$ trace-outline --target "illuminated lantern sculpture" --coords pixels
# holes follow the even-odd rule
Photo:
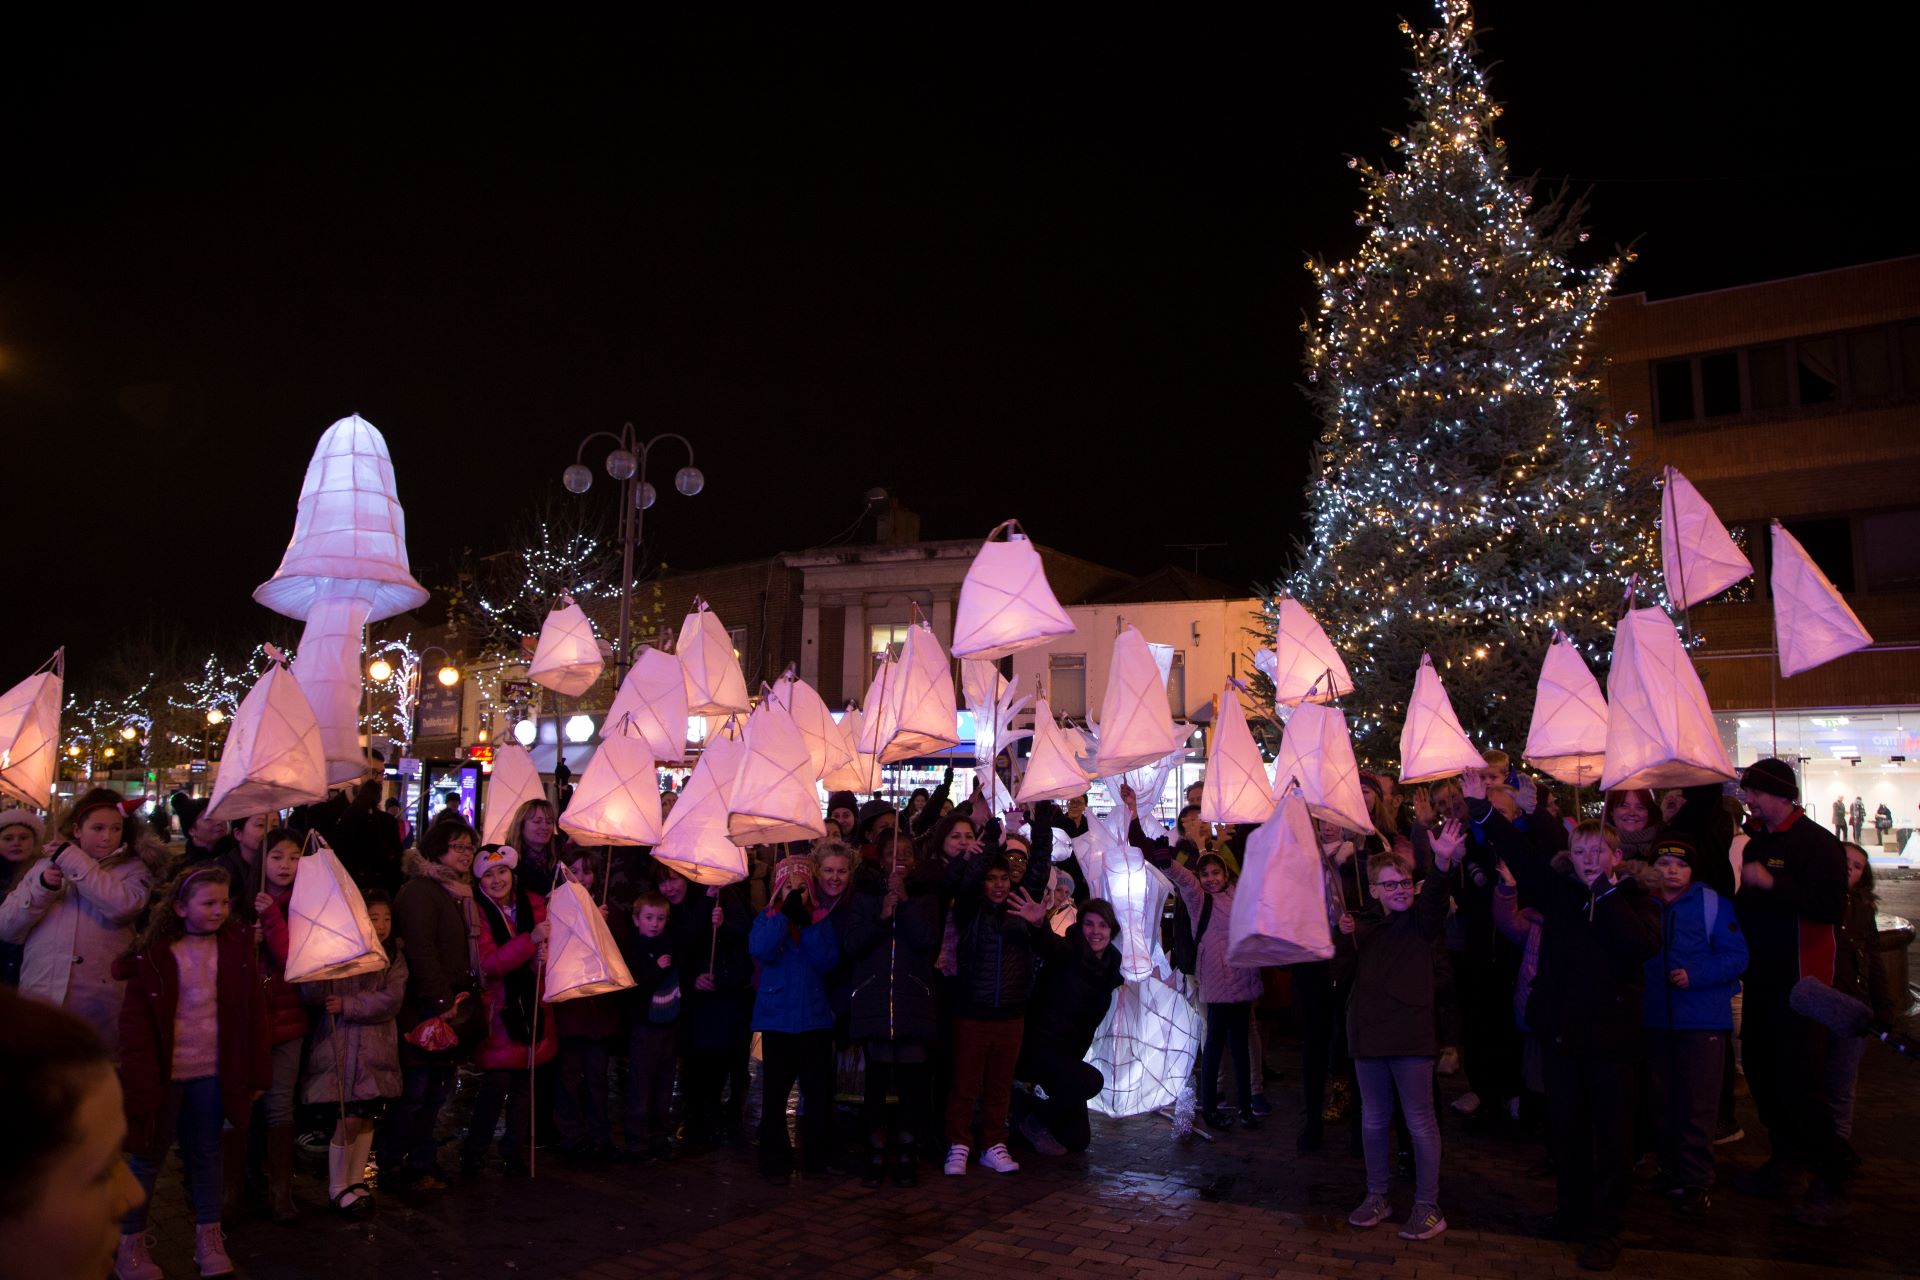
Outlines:
[[[1790,677],[1871,645],[1874,641],[1843,597],[1795,538],[1776,519],[1771,526],[1771,554],[1769,583],[1772,595],[1778,655],[1782,676]]]
[[[8,690],[0,699],[0,794],[11,796],[32,807],[47,809],[50,805],[53,779],[56,773],[63,680],[64,650],[57,651],[42,670]]]
[[[788,709],[767,695],[749,719],[744,732],[743,747],[727,799],[727,833],[735,845],[775,844],[818,838],[825,834],[824,816],[815,785],[817,779],[807,741]]]
[[[1039,553],[1012,519],[996,527],[982,544],[962,584],[955,613],[953,655],[994,661],[1073,633],[1077,630],[1050,590]],[[993,540],[1004,533],[1005,541]]]
[[[534,654],[527,673],[530,680],[562,696],[579,697],[592,687],[604,670],[604,660],[590,620],[569,594],[562,594],[559,602],[543,622]]]
[[[518,833],[511,830],[513,819],[527,801],[548,799],[544,782],[527,748],[515,744],[501,743],[496,745],[483,799],[485,819],[482,844],[509,844],[519,839]]]
[[[1080,765],[1074,737],[1054,723],[1051,708],[1043,696],[1037,700],[1035,707],[1035,727],[1032,747],[1015,796],[1016,802],[1023,805],[1048,800],[1066,800],[1086,793],[1092,778]]]
[[[285,668],[284,656],[275,646],[267,645],[268,668],[237,707],[206,816],[214,819],[235,820],[324,800],[328,792],[327,760],[317,719],[295,677]]]
[[[605,918],[582,885],[562,873],[546,900],[546,921],[549,927],[542,998],[551,1003],[612,993],[636,985],[608,928]]]
[[[1139,630],[1129,625],[1116,636],[1100,709],[1097,774],[1109,778],[1154,762],[1183,746],[1185,736],[1175,725],[1170,711],[1163,673]]]
[[[1753,573],[1752,567],[1712,508],[1686,477],[1671,465],[1664,470],[1661,533],[1663,575],[1668,596],[1678,608],[1686,609],[1723,591]]]
[[[745,850],[732,841],[729,834],[730,793],[745,750],[736,722],[730,721],[708,736],[692,773],[666,819],[662,838],[652,851],[654,859],[701,885],[726,885],[744,880],[748,870]]]
[[[1273,813],[1273,795],[1266,768],[1247,725],[1238,694],[1238,686],[1230,681],[1220,697],[1207,757],[1200,817],[1210,823],[1256,824],[1265,822]]]
[[[1526,761],[1562,782],[1579,788],[1598,783],[1604,768],[1609,716],[1608,705],[1597,681],[1570,637],[1557,632],[1543,663],[1524,754]]]
[[[1408,784],[1433,781],[1485,767],[1484,757],[1467,737],[1458,720],[1429,654],[1423,654],[1405,717],[1401,737],[1401,783]]]
[[[1731,780],[1735,776],[1701,682],[1669,617],[1659,608],[1631,609],[1618,623],[1607,687],[1609,714],[1605,764],[1600,785],[1604,790],[1687,786]]]
[[[1263,648],[1255,654],[1255,663],[1274,683],[1276,706],[1291,706],[1306,700],[1329,701],[1352,692],[1353,684],[1346,665],[1318,623],[1304,607],[1289,597],[1279,599],[1273,649]]]
[[[850,710],[844,713],[838,726],[848,757],[845,764],[828,772],[821,782],[828,791],[844,790],[862,794],[872,794],[880,789],[881,773],[878,763],[871,755],[858,752],[855,747],[863,727],[863,717],[860,711]]]
[[[874,756],[881,765],[937,753],[958,744],[957,705],[949,659],[926,623],[910,624],[899,659],[883,663],[874,680],[879,691],[878,706],[868,704],[856,750]]]
[[[662,837],[662,812],[658,774],[650,748],[640,739],[617,734],[603,739],[574,787],[572,798],[559,820],[559,827],[580,842],[589,845],[651,846]]]
[[[787,710],[807,745],[814,778],[819,779],[852,762],[853,752],[820,696],[811,684],[798,678],[790,666],[781,679],[775,682],[766,696]]]
[[[689,715],[721,715],[748,712],[750,701],[744,676],[730,637],[704,600],[696,598],[694,611],[686,616],[676,644],[676,654],[684,670]]]
[[[1327,909],[1326,875],[1321,848],[1313,828],[1306,802],[1297,789],[1290,789],[1281,799],[1274,817],[1251,834],[1246,845],[1242,872],[1234,897],[1229,922],[1228,963],[1243,967],[1285,965],[1331,958],[1334,950]]]
[[[651,647],[642,650],[620,687],[601,727],[602,737],[616,733],[642,740],[657,763],[681,763],[686,757],[689,713],[686,677],[677,656]]]
[[[1032,736],[1031,731],[1013,728],[1013,723],[1033,699],[1019,697],[1019,680],[1008,683],[994,663],[975,659],[962,660],[962,694],[974,719],[975,774],[992,812],[1003,812],[1012,799],[996,768],[997,759],[1005,752],[1011,767],[1018,768],[1017,743]]]
[[[361,663],[366,625],[420,606],[429,596],[410,574],[405,542],[405,525],[386,442],[371,424],[356,415],[338,420],[322,435],[304,477],[293,535],[277,573],[253,592],[256,602],[305,623],[293,670],[315,713],[326,748],[330,783],[359,778],[370,766],[358,739],[363,677]]]
[[[1277,805],[1295,783],[1311,815],[1344,830],[1368,835],[1375,829],[1367,807],[1349,729],[1340,709],[1303,702],[1295,708],[1286,726],[1275,764],[1271,803]]]
[[[288,906],[288,952],[283,974],[287,982],[335,980],[383,970],[389,963],[359,890],[325,842],[316,834],[309,834],[309,852],[299,860]]]

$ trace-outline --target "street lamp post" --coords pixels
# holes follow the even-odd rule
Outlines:
[[[633,424],[629,422],[617,433],[607,431],[593,432],[582,440],[576,452],[576,461],[563,472],[563,483],[570,492],[583,495],[593,485],[593,471],[582,462],[586,445],[602,436],[615,442],[604,463],[608,475],[622,484],[620,533],[622,556],[620,624],[615,659],[616,684],[631,666],[631,619],[634,578],[633,562],[646,510],[657,500],[657,492],[646,479],[650,450],[668,439],[677,441],[686,448],[687,462],[675,475],[675,490],[687,497],[696,496],[704,487],[704,475],[694,464],[692,444],[676,432],[662,432],[644,443],[639,442]]]

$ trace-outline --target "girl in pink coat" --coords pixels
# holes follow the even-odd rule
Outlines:
[[[476,856],[472,869],[481,891],[475,898],[482,924],[477,943],[477,956],[489,1018],[488,1035],[476,1051],[475,1062],[484,1072],[462,1153],[462,1173],[477,1173],[491,1143],[503,1106],[508,1124],[499,1151],[509,1173],[524,1173],[531,1134],[531,1068],[549,1062],[558,1054],[558,1037],[551,1011],[541,1007],[538,988],[548,934],[545,899],[521,888],[516,873],[518,854],[509,846],[487,846]]]

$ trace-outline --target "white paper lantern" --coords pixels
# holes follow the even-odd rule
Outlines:
[[[659,776],[649,747],[639,739],[617,735],[603,739],[577,782],[569,805],[558,821],[561,829],[585,845],[649,846],[657,843],[663,834]]]
[[[240,703],[229,731],[207,815],[216,820],[234,820],[325,800],[328,789],[326,752],[316,717],[295,677],[284,668],[283,654],[268,645],[269,667]]]
[[[1027,804],[1048,800],[1066,800],[1085,793],[1093,777],[1083,770],[1075,753],[1075,743],[1068,733],[1056,725],[1048,701],[1042,696],[1036,700],[1033,744],[1015,796],[1016,803]]]
[[[642,740],[657,763],[681,763],[686,759],[689,714],[686,677],[677,656],[649,646],[643,649],[621,685],[602,723],[602,737],[616,733]]]
[[[955,617],[953,653],[957,656],[996,660],[1074,633],[1076,628],[1048,586],[1040,554],[1011,519],[996,528],[981,546],[961,586]],[[1006,541],[992,541],[1004,531]]]
[[[1327,911],[1326,880],[1321,851],[1304,797],[1291,789],[1280,801],[1274,817],[1250,835],[1229,919],[1228,963],[1242,967],[1292,964],[1332,958],[1334,950]]]
[[[862,794],[873,794],[880,789],[882,776],[879,764],[871,755],[858,752],[855,747],[863,726],[862,712],[853,710],[844,713],[838,727],[848,755],[846,763],[830,772],[821,779],[821,785],[829,791],[844,790]]]
[[[634,987],[634,981],[600,911],[582,885],[563,875],[546,899],[546,921],[549,928],[543,984],[545,1002],[553,1003],[607,994]]]
[[[544,781],[528,750],[521,745],[501,743],[495,745],[494,757],[483,797],[485,820],[482,844],[513,844],[521,837],[512,828],[513,819],[525,802],[548,799]]]
[[[288,983],[333,980],[384,970],[389,964],[360,892],[325,842],[316,835],[310,837],[314,849],[299,860],[288,906],[288,953],[283,976]]]
[[[1698,676],[1669,617],[1658,608],[1642,608],[1629,611],[1618,625],[1607,687],[1609,714],[1606,759],[1600,787],[1605,790],[1687,786],[1731,780],[1735,775]]]
[[[695,610],[686,616],[676,644],[676,653],[684,672],[689,715],[720,715],[748,712],[750,700],[740,663],[729,636],[717,615],[713,614],[704,600],[696,600]]]
[[[1850,653],[1869,647],[1874,641],[1849,605],[1796,539],[1776,519],[1771,526],[1771,564],[1769,577],[1781,673],[1788,678]]]
[[[1609,713],[1607,703],[1598,683],[1572,639],[1557,633],[1544,659],[1523,758],[1559,781],[1579,788],[1598,783],[1604,769]]]
[[[1158,760],[1183,746],[1185,737],[1174,724],[1170,711],[1162,672],[1140,631],[1129,625],[1117,635],[1100,708],[1098,774],[1103,777],[1114,776]]]
[[[528,673],[529,680],[562,696],[579,697],[592,687],[604,670],[604,660],[590,620],[569,594],[563,594],[543,623]]]
[[[734,844],[729,835],[730,794],[745,748],[736,726],[731,722],[709,736],[691,775],[667,817],[661,841],[653,850],[654,858],[700,885],[726,885],[745,879],[748,867],[744,849]]]
[[[1349,730],[1343,712],[1334,707],[1305,703],[1296,707],[1288,721],[1275,762],[1270,803],[1276,804],[1295,787],[1312,816],[1342,829],[1364,835],[1375,830],[1366,802]]]
[[[876,757],[881,765],[938,753],[958,744],[958,716],[950,661],[927,624],[910,625],[898,660],[882,663],[874,681],[878,705],[868,704],[856,750]]]
[[[1209,746],[1201,803],[1201,819],[1215,823],[1256,824],[1265,822],[1273,813],[1273,797],[1265,765],[1249,729],[1240,703],[1238,687],[1230,681],[1220,698]]]
[[[1275,647],[1256,652],[1255,663],[1274,683],[1276,706],[1291,706],[1306,700],[1329,701],[1352,692],[1353,683],[1343,660],[1313,616],[1295,600],[1282,597],[1277,610]]]
[[[1009,685],[997,662],[973,658],[967,658],[960,662],[962,696],[970,708],[990,705],[1002,699],[1007,693]]]
[[[808,743],[786,708],[767,696],[749,719],[745,730],[743,750],[728,797],[728,835],[736,845],[774,844],[820,838],[826,830]]]
[[[1401,740],[1401,783],[1408,784],[1433,781],[1486,767],[1484,757],[1468,738],[1456,716],[1429,654],[1423,654],[1403,725]]]
[[[1753,573],[1751,566],[1711,507],[1692,484],[1673,466],[1665,467],[1661,537],[1663,573],[1668,596],[1677,608],[1686,609],[1723,591]]]
[[[62,695],[62,653],[57,653],[48,668],[19,683],[0,696],[0,794],[11,796],[30,806],[43,809],[50,807],[52,785],[58,763],[59,723]]]
[[[853,752],[817,691],[805,681],[798,678],[791,669],[771,687],[767,696],[788,711],[807,746],[814,778],[822,778],[852,761]]]

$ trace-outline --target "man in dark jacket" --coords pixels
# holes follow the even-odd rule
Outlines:
[[[1742,776],[1741,787],[1752,816],[1736,910],[1750,950],[1743,1005],[1742,1046],[1746,1076],[1773,1149],[1768,1162],[1756,1171],[1736,1175],[1731,1182],[1741,1193],[1774,1199],[1789,1193],[1793,1173],[1802,1165],[1812,1170],[1813,1181],[1795,1217],[1816,1226],[1831,1222],[1846,1209],[1841,1191],[1848,1161],[1822,1096],[1828,1033],[1816,1022],[1792,1012],[1788,1001],[1793,986],[1804,975],[1830,983],[1834,976],[1837,928],[1846,908],[1847,870],[1842,843],[1807,816],[1798,803],[1798,782],[1787,762],[1767,757],[1752,764]]]

